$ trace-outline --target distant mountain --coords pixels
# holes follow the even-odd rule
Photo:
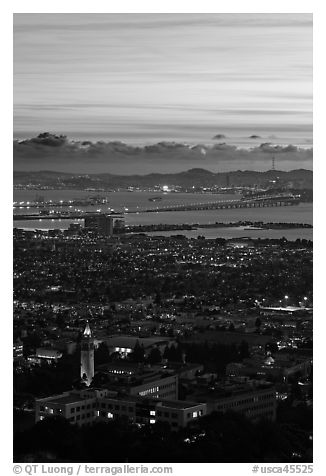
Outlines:
[[[41,187],[76,188],[102,188],[107,189],[120,187],[121,188],[133,186],[136,187],[148,187],[168,185],[178,185],[184,187],[210,187],[215,185],[220,187],[233,186],[248,186],[252,185],[265,186],[269,185],[275,181],[279,185],[289,185],[294,188],[299,189],[312,189],[313,185],[313,172],[309,170],[299,169],[286,172],[282,171],[270,170],[265,172],[251,171],[237,171],[218,173],[214,173],[208,170],[200,168],[194,168],[184,172],[169,174],[162,174],[154,173],[146,175],[131,175],[129,176],[104,173],[98,174],[73,174],[60,172],[46,171],[30,172],[18,171],[14,172],[14,185]]]

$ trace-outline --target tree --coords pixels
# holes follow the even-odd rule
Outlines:
[[[166,346],[163,353],[163,359],[168,359],[169,355],[169,347],[167,344]]]
[[[152,364],[160,363],[162,359],[162,356],[160,351],[158,347],[155,347],[151,349],[151,350],[148,357],[148,361],[151,365]]]
[[[137,340],[134,348],[132,354],[131,352],[130,359],[134,362],[144,362],[145,358],[145,351],[143,345],[140,345],[138,340]]]
[[[179,345],[176,347],[173,343],[169,348],[166,354],[168,355],[168,360],[172,362],[180,362],[182,359],[182,353],[181,349]]]
[[[106,385],[109,383],[110,379],[109,375],[103,372],[96,372],[93,378],[91,383],[91,387],[96,387],[94,388],[101,387],[104,385]]]
[[[98,347],[95,351],[95,355],[94,356],[96,365],[100,365],[109,362],[110,358],[110,354],[107,345],[103,342],[101,342]]]

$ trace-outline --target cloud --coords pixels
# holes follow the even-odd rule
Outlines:
[[[67,140],[66,136],[61,135],[59,136],[46,132],[39,134],[36,138],[32,138],[30,141],[31,143],[38,144],[51,147],[59,147],[65,144]]]
[[[278,153],[297,152],[298,148],[295,146],[291,145],[285,146],[273,145],[270,143],[264,143],[259,146],[259,150],[260,150],[266,153],[274,153],[272,154]]]
[[[312,148],[303,149],[292,145],[283,146],[264,143],[249,149],[240,148],[224,143],[217,143],[209,146],[202,144],[191,146],[181,143],[164,141],[149,145],[137,146],[118,141],[101,141],[93,142],[88,140],[78,141],[69,140],[66,136],[44,133],[33,138],[21,141],[13,141],[14,170],[50,170],[80,173],[98,173],[102,172],[121,173],[175,172],[197,167],[206,168],[213,171],[219,170],[252,169],[260,170],[270,168],[271,158],[275,157],[278,169],[284,170],[289,167],[294,168],[312,168],[312,162],[313,152]]]
[[[220,140],[225,138],[227,137],[223,134],[218,134],[214,136],[213,139],[215,139]]]
[[[144,147],[144,151],[147,153],[152,154],[152,153],[156,154],[157,153],[162,154],[162,153],[178,151],[185,152],[190,149],[188,149],[188,147],[181,143],[171,142],[165,141],[167,142],[160,142],[156,144],[147,146]]]
[[[214,144],[211,149],[212,152],[217,151],[233,151],[237,149],[235,146],[229,145],[225,143],[217,143],[219,144]]]

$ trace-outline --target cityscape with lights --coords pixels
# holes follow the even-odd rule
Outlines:
[[[312,467],[313,457],[313,211],[311,60],[312,14],[196,14],[114,14],[14,13],[13,264],[13,448],[14,472],[46,462],[58,474],[66,463],[159,463],[284,463],[291,468]]]
[[[136,440],[148,444],[147,438],[157,438],[163,430],[165,446],[173,441],[175,461],[211,459],[221,461],[222,456],[202,451],[211,440],[211,425],[248,425],[258,432],[262,431],[261,422],[283,434],[290,424],[297,430],[287,433],[289,451],[282,458],[298,461],[309,459],[312,440],[312,344],[313,340],[312,241],[303,240],[232,238],[189,238],[183,235],[167,236],[129,232],[120,216],[116,221],[110,216],[95,215],[64,230],[14,229],[14,421],[17,426],[16,449],[19,458],[35,447],[34,433],[45,431],[49,424],[53,431],[63,431],[62,425],[74,425],[74,438],[88,438],[87,429],[106,423],[108,435],[133,431]],[[122,460],[126,455],[134,461],[146,461],[146,456],[131,444],[116,449]],[[158,461],[165,457],[157,445],[150,456],[150,461]],[[66,450],[56,445],[52,449],[60,459]],[[299,429],[302,435],[299,451],[294,436]],[[94,448],[94,453],[86,453],[85,459],[101,457]],[[274,454],[279,455],[278,440],[275,440]],[[36,459],[46,457],[41,449]]]

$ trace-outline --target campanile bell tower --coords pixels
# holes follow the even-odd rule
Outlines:
[[[93,379],[94,373],[94,343],[91,330],[87,320],[86,325],[81,342],[81,379],[85,382],[88,387]]]

